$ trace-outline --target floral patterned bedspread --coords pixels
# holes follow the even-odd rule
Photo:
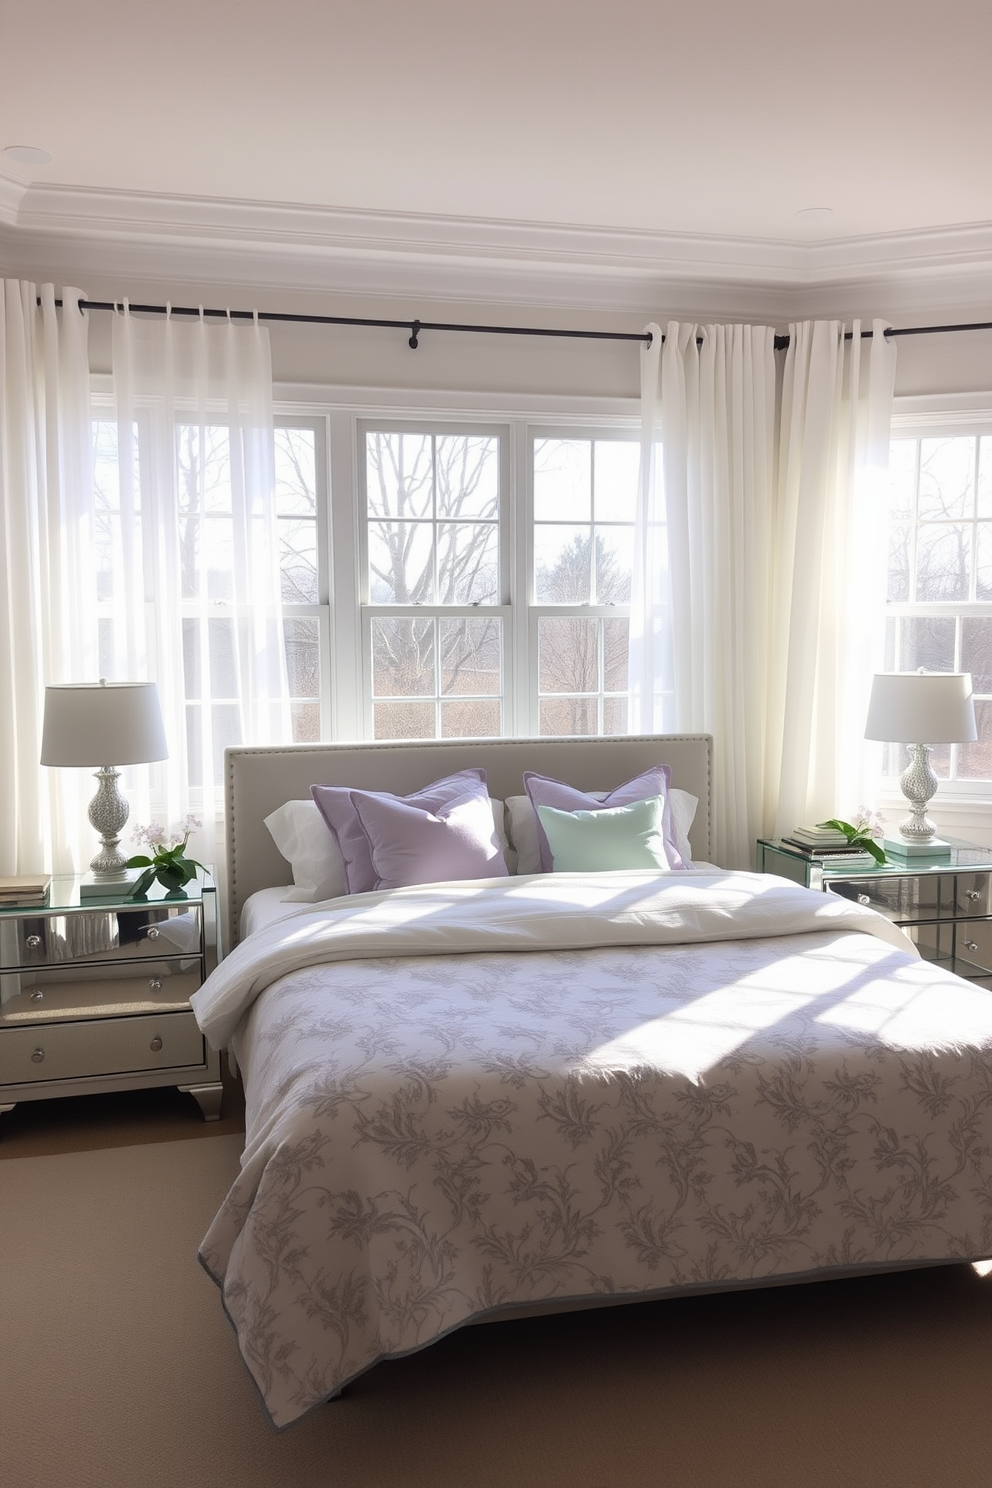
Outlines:
[[[766,876],[714,875],[705,888],[741,897],[731,930],[708,942],[702,922],[661,945],[633,933],[634,944],[457,952],[304,962],[284,975],[234,970],[250,986],[233,1045],[245,1077],[248,1124],[242,1171],[202,1243],[201,1259],[222,1290],[243,1354],[274,1425],[285,1427],[380,1359],[417,1350],[470,1319],[509,1306],[739,1284],[861,1267],[982,1258],[992,1252],[992,995],[921,961],[890,927],[866,935],[876,917],[816,919],[827,896],[801,890],[814,922],[798,930],[793,897],[783,896],[787,934],[773,934]],[[279,930],[292,966],[311,919],[292,915]],[[755,923],[743,903],[750,878],[762,904]],[[339,911],[328,904],[315,913],[331,924]]]

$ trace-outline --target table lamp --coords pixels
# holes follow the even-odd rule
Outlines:
[[[115,893],[130,882],[125,856],[117,844],[128,817],[130,807],[118,788],[119,766],[152,762],[169,756],[155,683],[109,682],[103,679],[98,683],[62,684],[46,686],[41,761],[43,765],[61,767],[99,767],[94,774],[100,785],[88,809],[88,819],[101,838],[101,849],[90,862],[91,877],[81,883],[81,894]]]
[[[919,672],[878,674],[874,677],[865,731],[867,739],[908,745],[911,762],[900,778],[901,789],[911,806],[911,814],[900,823],[897,837],[886,837],[883,844],[886,853],[905,858],[920,856],[949,856],[951,845],[937,837],[935,825],[926,814],[939,782],[930,764],[931,747],[936,744],[975,741],[977,734],[970,673]]]

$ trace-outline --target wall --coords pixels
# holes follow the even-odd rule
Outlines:
[[[897,365],[896,396],[971,394],[992,393],[992,330],[898,337],[897,345]],[[960,324],[992,321],[992,308],[987,304],[963,310]],[[933,323],[914,317],[893,324],[918,325],[947,322],[943,316]]]

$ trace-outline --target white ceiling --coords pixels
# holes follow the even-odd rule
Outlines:
[[[0,258],[57,257],[67,244],[172,245],[173,254],[211,251],[293,258],[302,284],[322,256],[330,262],[440,260],[463,267],[570,264],[585,277],[661,275],[804,285],[902,272],[985,272],[992,263],[992,4],[987,0],[696,0],[612,0],[503,0],[499,7],[462,0],[370,0],[347,6],[322,0],[172,0],[162,7],[147,0],[36,0],[4,11],[0,41],[0,146],[33,145],[51,152],[51,164],[28,167],[0,154]]]

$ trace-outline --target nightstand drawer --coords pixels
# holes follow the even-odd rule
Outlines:
[[[947,920],[926,923],[920,922],[905,926],[906,932],[917,946],[923,959],[940,965],[964,978],[985,980],[992,978],[992,921],[986,920],[954,922]]]
[[[199,963],[187,959],[172,961],[150,962],[140,965],[116,964],[106,968],[72,966],[58,970],[47,968],[0,975],[0,1028],[30,1024],[130,1016],[155,1012],[184,1010],[202,981]]]
[[[981,872],[955,875],[955,888],[957,911],[959,915],[976,916],[992,916],[992,875]]]
[[[0,1084],[8,1085],[203,1065],[206,1057],[204,1039],[192,1012],[69,1023],[57,1026],[0,1029]]]
[[[202,941],[202,907],[178,901],[174,903],[155,902],[127,908],[94,908],[33,916],[27,913],[0,922],[0,947],[4,969],[95,963],[104,964],[147,957],[200,956]]]
[[[991,875],[986,872],[873,877],[829,881],[829,891],[847,899],[868,904],[891,920],[901,923],[987,916],[992,913],[990,894]]]

